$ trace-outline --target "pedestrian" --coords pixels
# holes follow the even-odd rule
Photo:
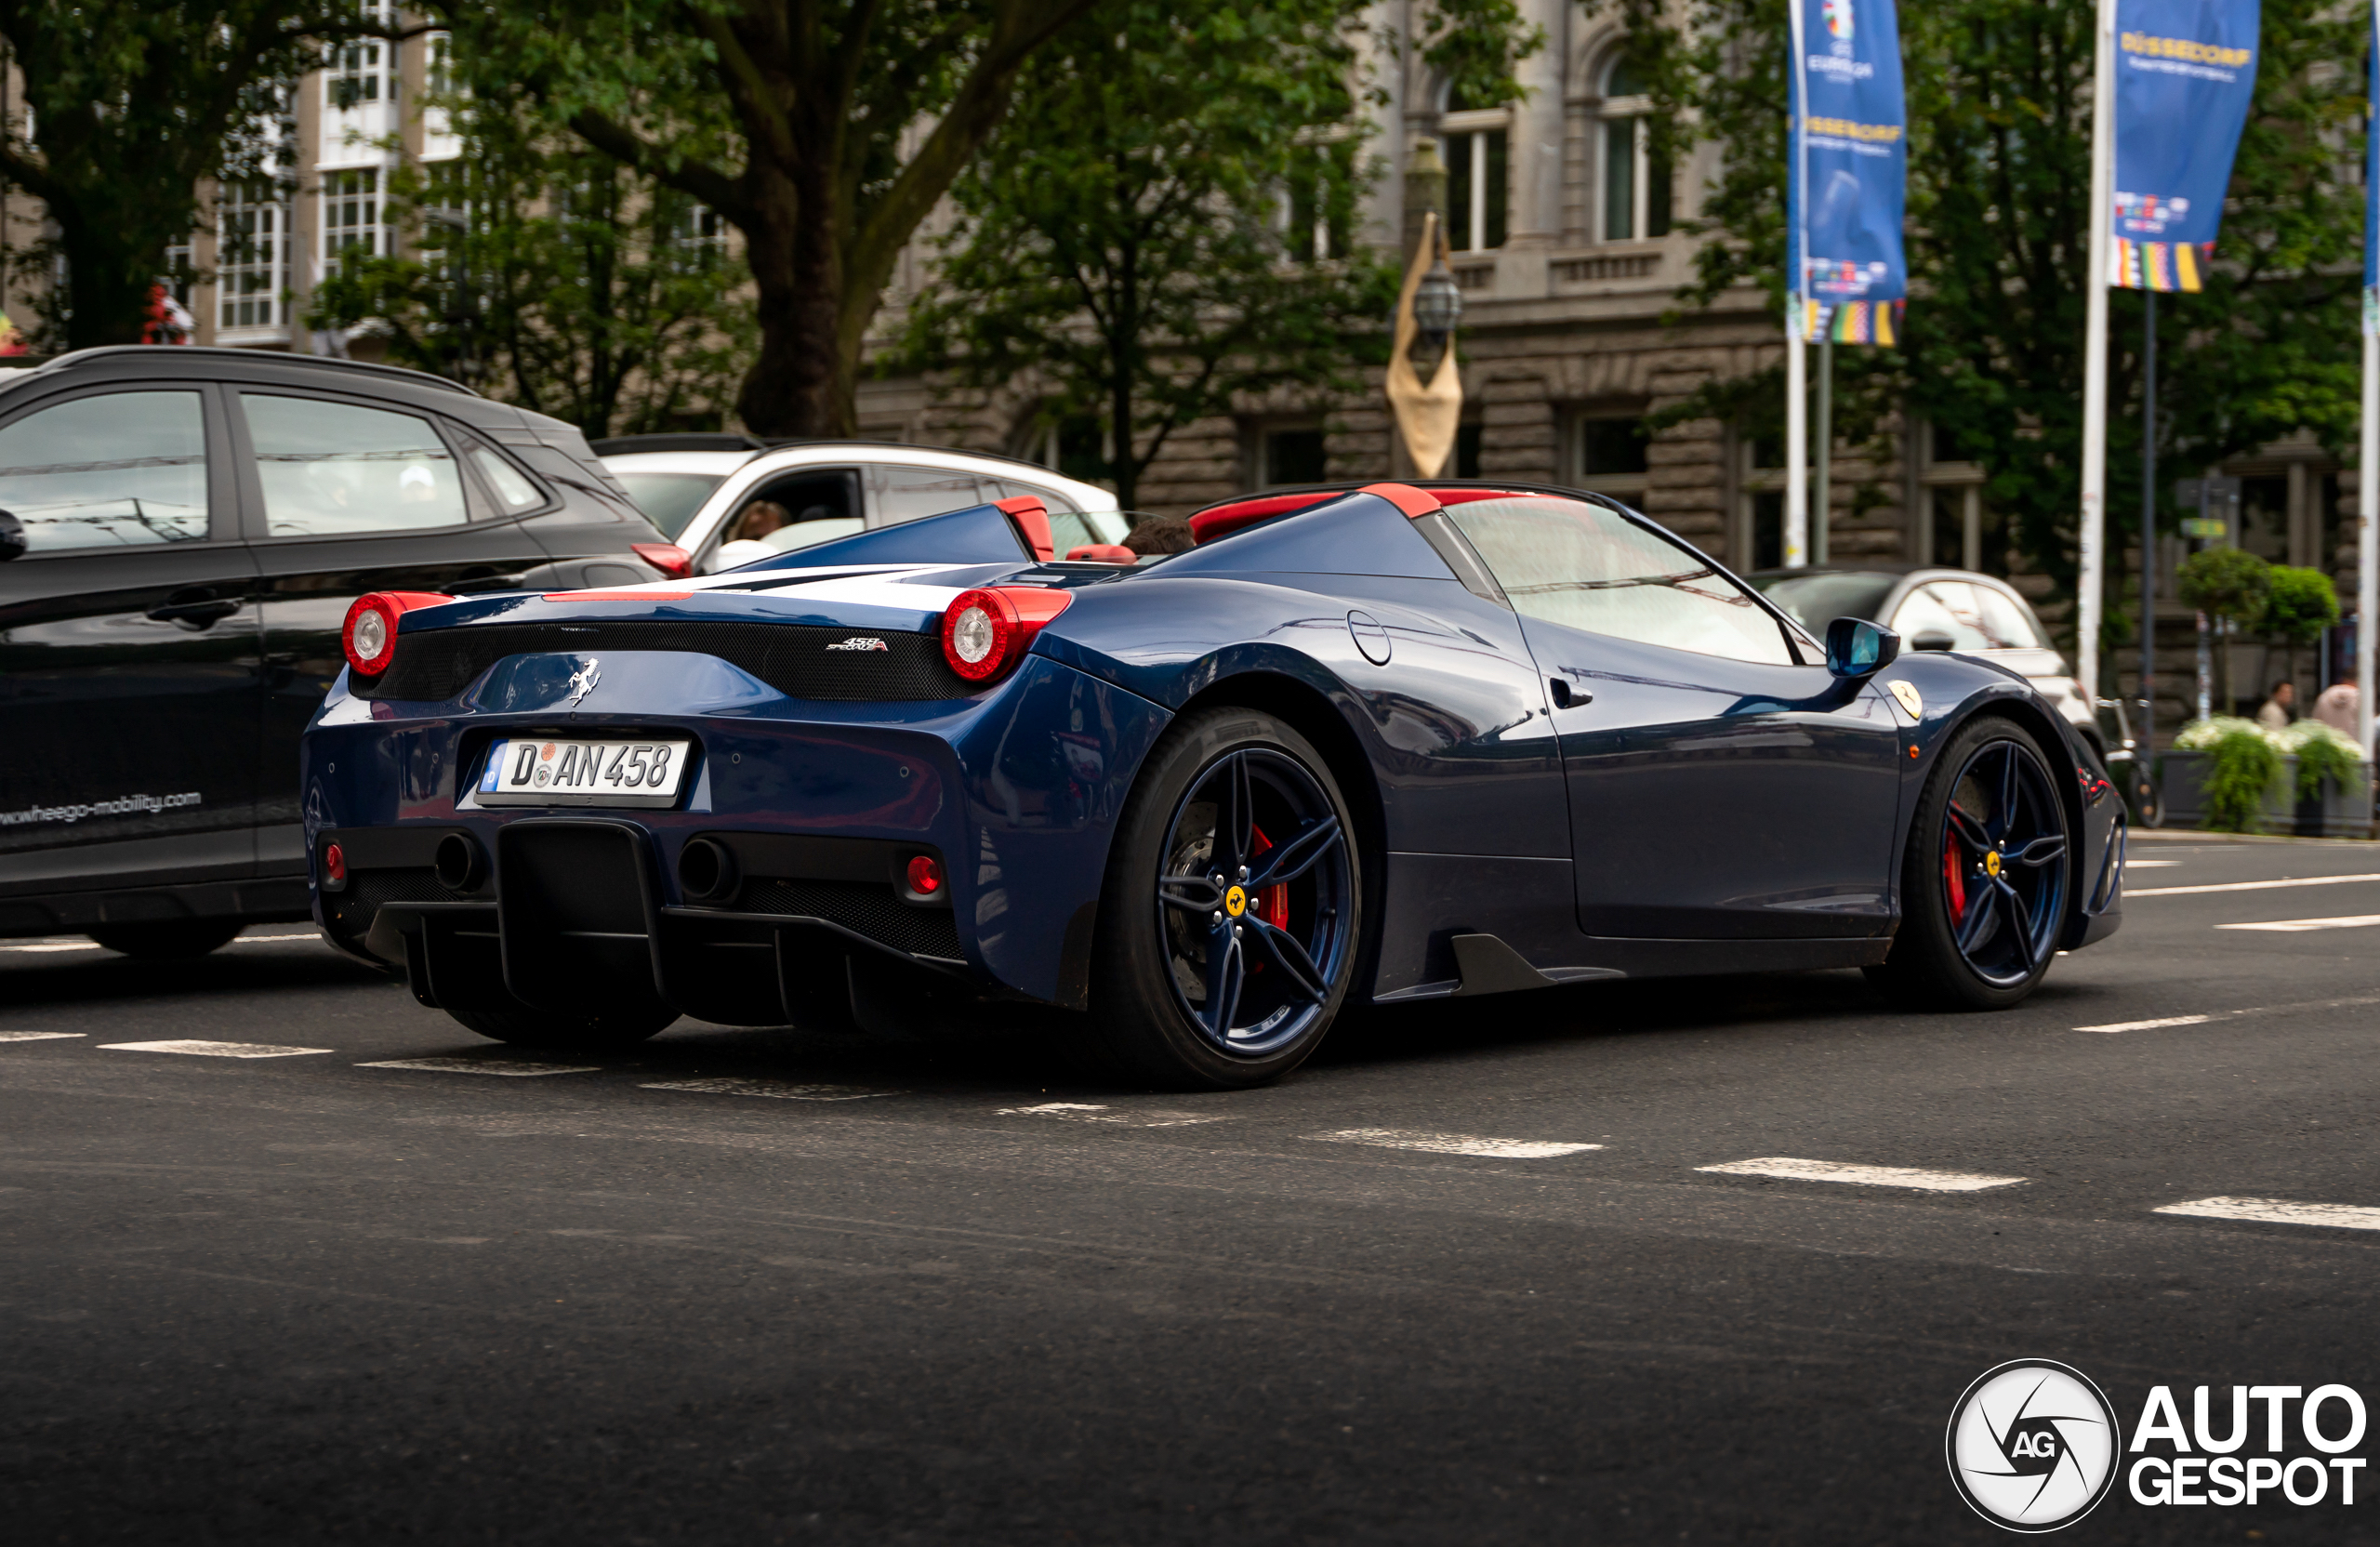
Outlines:
[[[1149,516],[1142,518],[1126,536],[1122,545],[1140,557],[1189,551],[1195,546],[1189,524],[1185,519]]]
[[[2311,714],[2314,719],[2350,736],[2356,734],[2359,706],[2359,693],[2356,678],[2350,673],[2321,692],[2312,707]]]
[[[2256,719],[2259,725],[2268,732],[2279,732],[2286,729],[2295,719],[2294,684],[2286,680],[2275,682],[2268,698],[2257,712]]]

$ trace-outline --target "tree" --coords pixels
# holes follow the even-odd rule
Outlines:
[[[166,248],[186,239],[200,218],[200,186],[266,172],[282,139],[287,90],[304,72],[320,66],[324,46],[345,39],[399,34],[344,0],[0,0],[0,32],[22,73],[30,135],[14,124],[0,143],[0,176],[42,199],[58,232],[35,258],[63,258],[65,286],[51,298],[52,331],[67,348],[139,342],[152,285],[166,271]]]
[[[700,201],[739,229],[756,290],[760,348],[737,400],[738,415],[757,433],[848,436],[855,431],[855,390],[870,328],[905,245],[1006,114],[1017,74],[1040,47],[1103,0],[617,0],[604,7],[563,6],[549,0],[443,0],[460,48],[508,59],[550,115],[597,148]],[[1501,34],[1473,35],[1478,16],[1512,13],[1512,0],[1437,0],[1415,43],[1453,62],[1503,50]]]
[[[1252,9],[1127,0],[1078,22],[1020,76],[1018,107],[952,193],[958,215],[930,287],[908,315],[905,345],[889,368],[951,370],[961,383],[982,387],[1036,371],[1055,388],[1052,416],[1095,418],[1107,450],[1091,474],[1112,479],[1122,506],[1134,509],[1140,477],[1179,427],[1229,410],[1236,398],[1285,383],[1342,384],[1366,347],[1349,335],[1370,332],[1395,301],[1395,269],[1351,245],[1368,157],[1356,128],[1351,32],[1361,0],[1289,0]]]
[[[2257,626],[2265,632],[2281,640],[2287,654],[2287,671],[2294,677],[2296,650],[2317,644],[2323,631],[2339,622],[2340,607],[2333,580],[2317,568],[2279,565],[2269,568],[2268,592]]]
[[[1871,425],[1906,407],[1950,433],[1989,471],[1985,498],[2010,513],[2019,547],[2069,594],[2077,569],[2093,0],[1945,0],[1900,8],[1910,126],[1907,243],[1912,290],[1901,349],[1838,350],[1838,397]],[[2317,0],[2265,0],[2256,98],[2239,152],[2215,262],[2202,295],[2166,298],[2160,309],[2161,456],[2169,465],[2205,466],[2305,427],[2337,447],[2352,433],[2357,409],[2356,295],[2362,191],[2347,180],[2364,110],[2360,74],[2334,63],[2362,57],[2359,20]],[[1759,285],[1782,314],[1786,0],[1697,0],[1681,25],[1659,0],[1619,0],[1659,108],[1655,140],[1675,153],[1692,137],[1719,141],[1722,165],[1687,228],[1710,235],[1682,306],[1701,307],[1739,285]],[[2140,297],[2118,291],[2111,324],[2108,505],[2114,549],[2140,527],[2138,480],[2122,476],[2140,452]],[[1782,392],[1775,378],[1721,383],[1686,411]]]
[[[2263,617],[2272,584],[2272,568],[2263,558],[2232,546],[2203,549],[2184,561],[2178,569],[2178,591],[2184,603],[2217,620],[2216,643],[2218,654],[2217,680],[2220,694],[2227,697],[2232,691],[2230,637],[2239,628],[2254,626]],[[2228,712],[2228,707],[2218,706],[2219,712]]]
[[[392,176],[388,214],[418,233],[411,254],[350,259],[316,287],[311,326],[350,328],[368,324],[386,337],[391,360],[460,379],[509,400],[576,424],[590,437],[668,429],[725,403],[753,356],[753,329],[739,294],[748,282],[727,251],[723,233],[686,194],[638,174],[552,128],[523,106],[500,60],[461,60],[463,90],[444,104],[464,151],[455,161],[401,168]]]

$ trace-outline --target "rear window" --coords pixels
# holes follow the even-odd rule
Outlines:
[[[663,535],[675,540],[706,499],[724,480],[722,476],[681,472],[628,472],[615,473],[632,500]]]

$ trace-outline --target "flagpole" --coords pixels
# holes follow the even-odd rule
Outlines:
[[[2098,649],[2103,607],[2105,456],[2108,374],[2108,266],[2113,174],[2115,86],[2114,29],[2116,0],[2097,0],[2095,37],[2095,66],[2086,282],[2085,370],[2082,454],[2076,660],[2080,691],[2094,700],[2099,691]]]
[[[1811,527],[1811,562],[1822,566],[1830,562],[1831,409],[1834,346],[1833,331],[1831,325],[1819,342],[1816,420],[1814,430],[1814,496]]]
[[[1787,474],[1784,507],[1783,563],[1790,569],[1808,564],[1807,387],[1805,328],[1807,262],[1804,220],[1805,151],[1804,87],[1805,54],[1804,0],[1788,0],[1789,30],[1792,57],[1789,66],[1789,156],[1788,187],[1786,448]]]
[[[2357,736],[2369,760],[2373,751],[2375,624],[2380,621],[2380,332],[2375,332],[2369,314],[2375,298],[2368,290],[2362,300],[2367,312],[2362,337],[2361,415],[2357,503],[2359,513],[2357,612],[2355,659],[2357,688]],[[2367,197],[2380,196],[2380,191],[2368,191]]]

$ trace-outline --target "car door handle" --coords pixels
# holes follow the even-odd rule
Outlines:
[[[196,588],[174,592],[160,605],[147,611],[145,616],[152,621],[185,623],[203,629],[241,611],[245,602],[236,598],[218,598],[211,589]]]
[[[1556,709],[1592,704],[1594,695],[1590,692],[1574,687],[1566,677],[1557,676],[1548,679],[1550,695]]]

